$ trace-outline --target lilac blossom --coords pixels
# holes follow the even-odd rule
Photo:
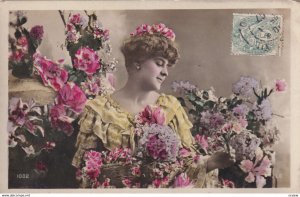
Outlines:
[[[189,82],[190,81],[174,81],[171,86],[173,91],[175,92],[179,92],[183,91],[184,92],[189,92],[194,91],[197,87]]]
[[[201,117],[200,122],[205,126],[209,128],[217,129],[221,127],[225,122],[225,120],[222,114],[218,112],[217,113],[213,113],[209,111],[206,111],[201,113]]]
[[[271,103],[268,99],[264,99],[261,103],[262,104],[255,104],[253,108],[254,110],[254,112],[256,116],[259,120],[265,120],[267,121],[271,119],[272,117],[272,108]]]
[[[169,161],[175,161],[178,154],[180,141],[174,132],[171,128],[167,126],[163,126],[156,124],[152,124],[151,126],[147,127],[144,128],[144,132],[142,137],[139,142],[139,149],[140,149],[145,152],[151,157],[156,160]]]
[[[261,143],[261,140],[255,135],[254,135],[247,131],[244,131],[234,136],[230,141],[230,145],[235,149],[236,155],[236,160],[239,161],[249,158],[251,161],[255,156],[255,152]]]
[[[238,105],[235,107],[233,109],[234,114],[235,114],[241,117],[244,117],[248,114],[249,110],[248,106],[244,104],[240,104],[242,105]]]
[[[30,35],[33,39],[37,40],[41,40],[43,37],[44,32],[43,27],[44,26],[37,25],[33,27],[32,27],[30,31]]]
[[[251,77],[243,76],[241,76],[240,80],[233,84],[232,90],[235,94],[247,97],[250,97],[253,93],[253,89],[257,90],[259,87],[259,82],[255,79]]]

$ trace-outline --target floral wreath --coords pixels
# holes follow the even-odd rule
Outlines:
[[[153,24],[152,26],[145,24],[143,24],[137,27],[134,32],[130,33],[131,36],[134,36],[148,34],[160,34],[169,39],[172,41],[175,41],[175,34],[172,29],[168,28],[165,24],[161,23],[157,24]]]

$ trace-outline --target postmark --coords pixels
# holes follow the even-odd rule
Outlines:
[[[234,13],[233,16],[232,42],[231,51],[232,55],[250,55],[259,56],[276,55],[280,56],[283,42],[283,18],[281,15],[261,14],[242,14]]]

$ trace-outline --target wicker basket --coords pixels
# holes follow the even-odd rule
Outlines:
[[[120,164],[106,164],[101,167],[101,174],[99,178],[100,182],[102,182],[107,178],[111,179],[110,180],[110,185],[120,188],[125,187],[121,180],[124,180],[126,178],[132,181],[135,181],[139,178],[132,175],[131,169],[132,165],[126,164],[128,165]]]
[[[128,165],[120,164],[109,164],[103,165],[101,169],[101,173],[99,179],[100,182],[102,182],[107,178],[111,179],[110,180],[110,185],[114,186],[118,188],[122,188],[126,186],[122,182],[125,178],[130,180],[133,183],[140,183],[140,187],[145,188],[146,188],[153,183],[152,182],[154,179],[152,172],[153,168],[155,168],[156,167],[158,162],[150,162],[152,163],[148,163],[141,166],[141,176],[137,177],[133,175],[131,169],[134,166],[127,164]],[[170,185],[174,182],[175,176],[181,173],[182,169],[178,169],[178,170],[173,172],[170,174],[169,185]]]

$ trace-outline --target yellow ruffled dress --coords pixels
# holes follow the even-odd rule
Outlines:
[[[93,149],[106,149],[111,150],[122,147],[128,147],[135,151],[134,134],[134,116],[125,110],[108,95],[104,96],[99,96],[94,99],[87,102],[83,113],[79,122],[80,127],[80,131],[77,137],[76,147],[77,149],[72,162],[73,167],[79,168],[82,161],[82,158],[86,150]],[[190,131],[193,125],[189,120],[185,111],[176,97],[169,95],[161,94],[157,100],[155,105],[160,107],[164,112],[166,116],[166,124],[173,129],[181,139],[182,146],[194,150],[193,144],[195,143]],[[197,165],[191,161],[190,166],[187,170],[188,175],[195,183],[195,187],[201,188],[216,187],[218,183],[218,170],[214,170],[208,173],[206,171],[206,163],[207,158],[203,157]]]

